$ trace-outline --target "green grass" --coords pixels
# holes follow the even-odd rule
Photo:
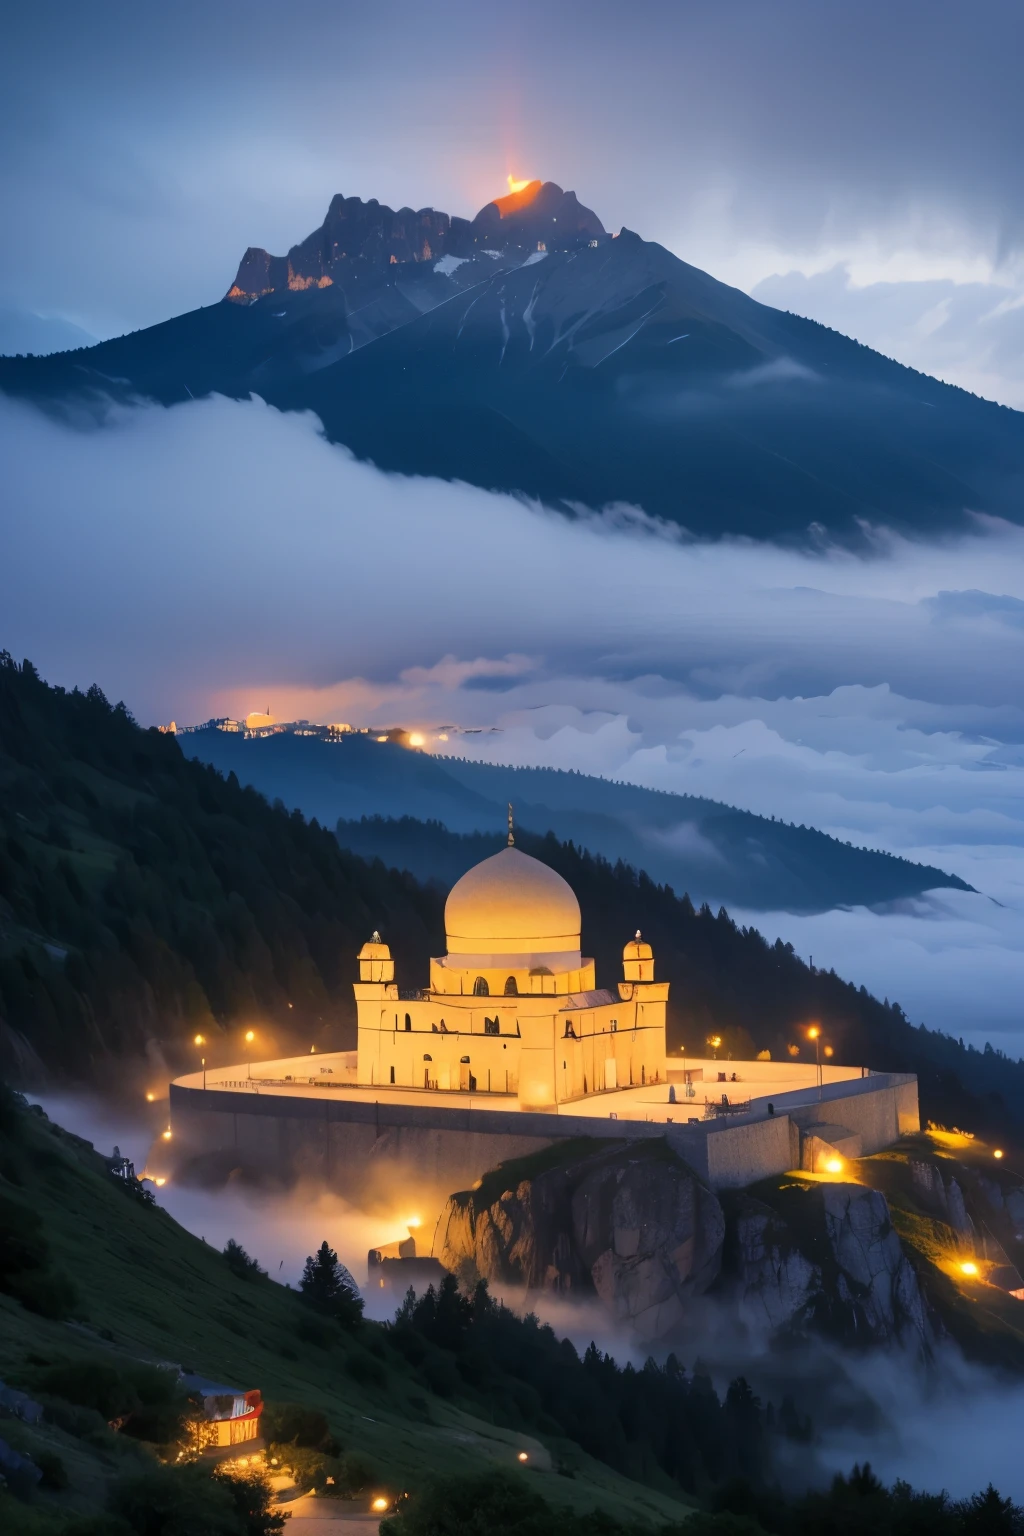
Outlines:
[[[31,1387],[35,1373],[51,1362],[104,1355],[173,1363],[240,1387],[260,1389],[269,1401],[298,1401],[323,1410],[344,1450],[364,1453],[379,1467],[382,1487],[395,1491],[415,1487],[429,1476],[477,1472],[489,1464],[515,1468],[519,1449],[531,1451],[530,1483],[551,1503],[584,1511],[599,1507],[624,1520],[677,1521],[688,1507],[676,1499],[626,1479],[579,1452],[572,1480],[555,1473],[548,1450],[537,1438],[474,1416],[424,1387],[378,1325],[366,1322],[355,1339],[330,1324],[321,1327],[323,1343],[311,1342],[317,1323],[295,1293],[270,1281],[236,1279],[219,1253],[185,1231],[158,1207],[143,1205],[118,1186],[88,1146],[32,1113],[18,1115],[19,1138],[0,1141],[0,1191],[29,1203],[43,1219],[55,1266],[73,1277],[79,1296],[76,1319],[59,1323],[36,1315],[8,1296],[0,1295],[0,1375],[10,1384]],[[37,1435],[66,1462],[72,1486],[63,1493],[39,1495],[33,1509],[55,1513],[95,1506],[125,1456],[139,1453],[120,1436],[94,1447],[48,1426],[40,1432],[13,1424],[9,1438],[23,1436],[26,1450]],[[382,1385],[360,1385],[346,1365],[370,1349],[385,1372]]]

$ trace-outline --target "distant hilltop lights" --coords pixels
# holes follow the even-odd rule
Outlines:
[[[351,737],[367,737],[380,743],[397,745],[413,750],[430,750],[448,743],[451,737],[500,733],[500,727],[461,727],[453,724],[421,728],[357,726],[346,722],[315,722],[304,719],[292,721],[278,721],[267,707],[266,711],[249,712],[244,718],[216,717],[195,725],[178,725],[174,720],[157,728],[162,734],[187,735],[202,731],[217,731],[240,735],[247,739],[259,739],[279,735],[290,735],[315,738],[328,742],[339,742]]]

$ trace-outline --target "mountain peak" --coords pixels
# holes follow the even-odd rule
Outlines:
[[[499,249],[506,250],[513,246],[535,249],[539,243],[546,249],[563,249],[606,236],[604,226],[594,212],[580,203],[574,191],[565,191],[555,183],[532,180],[523,185],[516,183],[510,193],[487,204],[473,220],[472,229],[477,237],[485,235],[499,241]]]
[[[249,303],[269,293],[331,287],[341,277],[359,278],[360,272],[414,263],[432,263],[445,256],[465,259],[483,250],[534,252],[539,249],[568,249],[606,236],[598,216],[553,182],[510,182],[510,193],[485,205],[471,222],[430,208],[394,210],[376,200],[334,194],[322,225],[283,257],[273,256],[262,248],[248,248],[226,297],[233,302]]]

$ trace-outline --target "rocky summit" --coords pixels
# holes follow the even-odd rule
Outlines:
[[[552,182],[532,181],[507,196],[490,201],[471,221],[429,208],[414,210],[406,206],[396,211],[376,200],[334,195],[322,225],[283,256],[273,256],[263,248],[248,248],[225,298],[236,303],[249,303],[269,294],[329,288],[338,281],[355,280],[361,267],[367,274],[413,263],[441,263],[448,268],[484,252],[492,256],[519,254],[521,258],[551,250],[565,251],[608,236],[597,214],[580,204],[574,191],[567,192]]]

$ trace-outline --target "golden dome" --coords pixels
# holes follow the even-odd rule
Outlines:
[[[581,924],[579,904],[569,884],[550,867],[510,846],[470,869],[453,887],[446,902],[445,915],[448,953],[453,956],[531,956],[579,953]]]

